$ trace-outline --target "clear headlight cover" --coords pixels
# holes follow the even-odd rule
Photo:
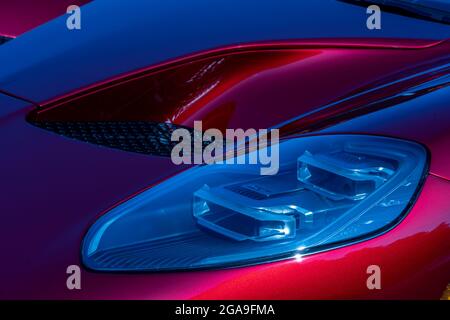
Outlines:
[[[336,135],[332,136],[314,136],[288,139],[279,143],[280,169],[276,175],[260,176],[260,165],[213,164],[195,167],[173,177],[121,204],[102,216],[90,229],[83,242],[82,255],[84,264],[91,269],[107,271],[152,271],[228,267],[273,261],[341,246],[370,238],[393,227],[405,214],[414,200],[426,171],[427,152],[421,145],[411,142],[382,137],[357,135]]]

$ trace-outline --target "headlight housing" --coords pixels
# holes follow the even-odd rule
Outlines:
[[[392,227],[402,218],[413,202],[426,172],[427,152],[420,144],[386,137],[355,135],[329,135],[290,138],[280,142],[280,171],[274,176],[260,176],[260,165],[213,164],[195,167],[165,181],[110,210],[91,227],[83,241],[82,256],[84,264],[91,269],[107,271],[147,271],[180,270],[239,266],[277,260],[336,247],[370,238]]]

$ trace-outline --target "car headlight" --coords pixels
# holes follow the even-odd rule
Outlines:
[[[277,260],[333,248],[370,238],[394,226],[404,215],[414,200],[426,172],[427,152],[420,144],[386,137],[355,135],[292,137],[280,142],[280,170],[275,176],[260,176],[260,165],[213,164],[194,167],[147,190],[109,211],[90,228],[83,242],[82,255],[84,264],[91,269],[109,271],[148,271],[227,267],[245,265]]]

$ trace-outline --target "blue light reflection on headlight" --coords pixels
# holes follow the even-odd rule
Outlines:
[[[293,138],[280,142],[280,171],[274,176],[260,176],[260,165],[233,165],[221,164],[200,166],[188,170],[142,193],[109,211],[91,227],[83,242],[82,255],[84,264],[91,269],[107,271],[147,271],[180,270],[237,266],[277,260],[319,250],[328,249],[368,238],[393,226],[406,212],[419,188],[426,169],[427,152],[420,144],[391,138],[357,135],[334,135]]]

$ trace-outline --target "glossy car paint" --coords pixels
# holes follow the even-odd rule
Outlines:
[[[89,0],[16,0],[12,1],[6,0],[0,0],[0,35],[12,37],[16,37],[56,17],[64,14],[69,5],[76,5],[81,6],[91,1]]]
[[[89,226],[109,208],[138,192],[175,174],[184,168],[174,166],[168,158],[135,154],[96,146],[62,137],[35,127],[26,121],[26,116],[38,106],[59,97],[67,99],[67,94],[119,75],[121,67],[133,74],[141,72],[132,59],[120,65],[108,65],[113,60],[119,61],[118,49],[97,73],[87,67],[91,62],[101,65],[100,52],[105,49],[100,42],[88,63],[76,58],[80,72],[72,73],[74,66],[69,65],[65,71],[75,76],[60,84],[55,80],[64,73],[59,66],[64,44],[59,44],[44,55],[45,48],[35,57],[27,57],[6,68],[0,72],[0,87],[6,94],[0,95],[0,129],[2,193],[2,253],[0,297],[5,299],[24,298],[136,299],[243,298],[305,299],[324,298],[439,298],[449,279],[450,209],[448,171],[448,156],[450,111],[445,107],[450,95],[448,86],[392,107],[383,109],[323,128],[321,132],[342,132],[382,134],[423,142],[431,152],[431,169],[419,198],[405,219],[394,229],[371,240],[327,252],[279,262],[250,267],[223,270],[167,273],[129,274],[98,273],[82,269],[82,291],[69,291],[66,287],[66,266],[80,263],[80,243]],[[430,60],[440,60],[448,57],[448,43],[439,41],[417,42],[399,41],[392,47],[392,40],[377,40],[370,45],[342,39],[338,45],[321,40],[303,49],[316,53],[275,66],[259,69],[250,77],[231,76],[238,80],[191,114],[202,117],[201,110],[210,108],[221,99],[237,103],[226,124],[232,126],[271,126],[359,90],[365,86],[398,76],[400,71],[410,72]],[[35,35],[50,31],[58,33],[57,19],[0,47],[0,55],[17,53],[34,41]],[[377,263],[383,271],[382,291],[369,291],[366,286],[366,267]],[[284,91],[284,87],[273,87],[275,76],[278,82],[303,72],[318,77],[315,82],[309,77],[297,78],[298,86],[308,88],[307,92],[296,90]],[[247,109],[249,101],[259,106],[257,118]],[[312,67],[307,61],[318,57],[323,66]],[[94,12],[102,5],[102,1],[85,6]],[[161,68],[147,58],[137,62]],[[79,45],[80,53],[87,55],[87,46]],[[278,98],[268,104],[267,99],[278,93]],[[167,50],[165,60],[169,60],[174,51]],[[361,64],[345,62],[349,56]],[[348,85],[353,76],[361,77]],[[34,104],[11,96],[32,100]],[[264,91],[255,87],[266,84]],[[334,91],[334,85],[339,86],[341,91]],[[289,36],[280,32],[277,37]],[[297,99],[302,104],[292,104]],[[220,45],[227,45],[227,38]],[[269,89],[271,94],[263,95]]]

